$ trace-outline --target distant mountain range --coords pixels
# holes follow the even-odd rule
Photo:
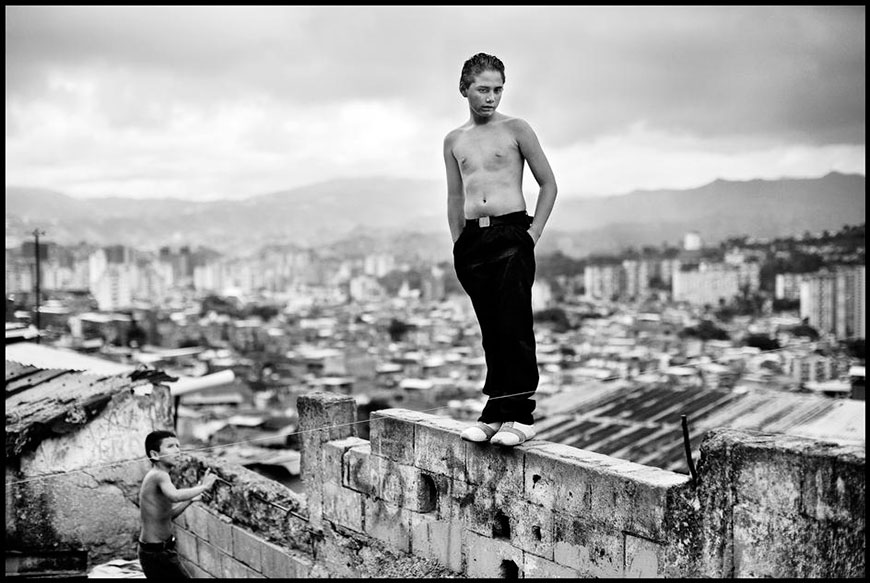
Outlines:
[[[450,255],[450,239],[446,221],[446,191],[442,182],[391,178],[362,178],[337,180],[245,199],[198,202],[170,199],[74,198],[50,190],[14,187],[6,187],[6,227],[7,245],[33,238],[30,234],[36,226],[47,232],[43,239],[67,245],[83,241],[98,244],[125,244],[146,250],[166,245],[204,245],[226,253],[243,255],[267,245],[291,244],[306,247],[337,246],[348,252],[401,251],[403,255],[447,259]],[[679,244],[686,231],[698,231],[705,243],[714,243],[731,236],[771,237],[799,235],[806,231],[838,230],[844,225],[856,225],[865,222],[865,176],[830,173],[822,178],[738,181],[718,180],[696,189],[641,191],[607,197],[577,198],[560,195],[539,247],[542,253],[558,249],[577,258],[593,253],[616,252],[628,246]],[[534,193],[527,197],[530,212],[534,211]]]

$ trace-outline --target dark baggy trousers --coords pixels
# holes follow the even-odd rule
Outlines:
[[[531,294],[535,273],[534,242],[528,231],[532,218],[522,211],[494,218],[492,226],[482,227],[469,220],[453,247],[455,268],[459,281],[470,298],[480,326],[487,370],[483,391],[489,398],[479,420],[486,423],[513,421],[532,425],[535,402],[531,397],[537,388],[539,378],[536,357]]]
[[[155,579],[165,581],[173,581],[179,579],[192,578],[190,574],[182,564],[175,550],[174,538],[165,544],[163,549],[153,549],[149,547],[160,546],[161,543],[148,545],[139,542],[138,555],[140,564],[147,579]]]

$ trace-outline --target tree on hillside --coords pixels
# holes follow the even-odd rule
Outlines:
[[[711,320],[704,319],[698,325],[684,328],[679,335],[686,337],[692,337],[697,338],[703,341],[714,340],[729,340],[730,336],[725,330],[719,327]]]
[[[200,314],[204,316],[210,312],[213,311],[219,314],[225,314],[234,317],[241,317],[242,313],[238,301],[234,298],[226,298],[213,294],[209,294],[202,300],[201,305]]]
[[[571,327],[570,322],[565,311],[560,308],[551,308],[543,310],[534,313],[534,320],[537,322],[542,322],[552,323],[554,332],[560,333],[568,331]]]
[[[392,318],[388,326],[387,330],[393,342],[399,342],[404,338],[408,331],[414,327],[401,320],[394,318]]]
[[[540,256],[536,263],[536,272],[538,277],[544,279],[551,279],[559,275],[565,275],[569,276],[582,275],[586,265],[586,261],[572,258],[559,251],[553,253]]]
[[[844,341],[845,347],[848,353],[851,357],[859,359],[863,361],[865,358],[865,339],[861,338],[856,338]]]
[[[819,332],[813,327],[809,325],[807,317],[806,319],[805,317],[801,324],[791,328],[790,333],[796,336],[808,337],[812,340],[818,340],[820,336]]]
[[[780,348],[780,345],[777,339],[771,338],[765,334],[749,334],[744,340],[744,346],[756,347],[763,351],[775,350]]]

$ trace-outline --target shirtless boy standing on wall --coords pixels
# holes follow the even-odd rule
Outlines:
[[[139,499],[141,523],[138,554],[143,571],[147,578],[171,581],[177,578],[190,578],[190,573],[181,565],[175,549],[175,539],[172,532],[172,521],[214,484],[216,477],[207,470],[201,485],[182,489],[175,488],[168,473],[171,467],[175,465],[181,447],[175,434],[169,431],[154,431],[147,436],[145,442],[146,453],[152,464],[141,485]]]
[[[467,122],[447,135],[443,143],[448,191],[448,222],[454,244],[454,264],[459,281],[471,299],[481,330],[487,370],[483,391],[489,398],[477,423],[463,431],[462,439],[514,447],[535,436],[533,413],[535,402],[532,398],[539,381],[535,349],[531,295],[535,272],[534,248],[554,207],[557,189],[553,172],[534,132],[526,121],[496,112],[505,85],[504,64],[496,57],[481,52],[464,63],[458,89],[468,102],[470,117]],[[524,169],[526,161],[539,187],[534,217],[528,216],[522,186]]]

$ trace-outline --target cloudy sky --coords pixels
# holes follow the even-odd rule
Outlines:
[[[6,185],[49,188],[74,196],[174,197],[192,199],[243,198],[337,178],[381,175],[443,181],[442,137],[468,118],[467,103],[457,91],[462,62],[476,52],[494,53],[505,62],[507,79],[500,112],[527,120],[536,131],[555,171],[561,196],[597,196],[660,188],[692,188],[714,180],[821,176],[831,171],[865,174],[865,7],[848,7],[509,7],[415,6],[396,7],[42,7],[6,7]],[[526,191],[535,185],[528,173]]]

